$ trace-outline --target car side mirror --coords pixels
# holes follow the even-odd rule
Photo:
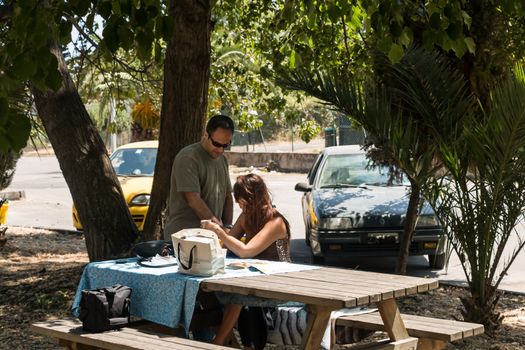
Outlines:
[[[301,192],[310,192],[312,190],[312,186],[306,183],[300,182],[302,183],[297,183],[295,186],[295,190]]]

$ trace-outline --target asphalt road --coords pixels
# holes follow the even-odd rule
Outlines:
[[[73,230],[71,213],[72,201],[70,194],[55,156],[23,157],[19,160],[12,184],[6,191],[24,191],[26,198],[11,201],[7,221],[7,225],[40,227],[58,229]],[[260,174],[266,181],[273,195],[274,202],[277,207],[290,221],[292,233],[292,256],[295,262],[310,263],[309,249],[304,242],[304,226],[301,211],[300,199],[301,193],[294,191],[294,187],[297,182],[304,181],[306,174],[281,173],[271,173],[261,172]],[[454,253],[450,260],[448,270],[437,271],[429,269],[426,257],[411,257],[408,266],[408,274],[416,276],[426,276],[438,278],[443,282],[455,284],[465,284],[465,276],[457,256]],[[394,272],[396,258],[350,258],[343,261],[327,261],[332,265],[382,272]],[[525,293],[525,270],[521,267],[525,265],[525,253],[521,252],[501,284],[499,288],[515,292]],[[239,174],[247,170],[232,167],[232,180]],[[518,236],[511,239],[511,248],[517,244]],[[522,224],[518,230],[524,237],[525,228]],[[239,209],[235,207],[235,216],[239,215]]]

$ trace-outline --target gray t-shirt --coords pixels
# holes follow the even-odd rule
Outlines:
[[[176,155],[172,168],[170,196],[168,210],[168,215],[164,231],[164,239],[171,242],[171,234],[185,228],[196,228],[200,227],[200,219],[187,204],[184,198],[183,192],[199,192],[200,196],[217,218],[221,219],[222,217],[225,200],[227,195],[231,195],[232,187],[229,176],[228,165],[226,158],[222,155],[216,159],[213,159],[202,146],[201,143],[195,143],[184,148]]]

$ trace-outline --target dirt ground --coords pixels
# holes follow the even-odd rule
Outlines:
[[[70,308],[83,267],[88,262],[83,235],[25,228],[10,227],[7,232],[7,241],[4,247],[0,247],[0,349],[53,349],[58,348],[51,339],[32,334],[29,329],[30,323],[42,320],[64,317],[70,315]],[[500,299],[499,310],[505,317],[502,325],[491,338],[486,335],[474,337],[467,340],[450,344],[447,349],[473,350],[478,349],[503,350],[525,349],[525,295],[505,294]],[[466,291],[460,288],[442,287],[434,291],[400,299],[399,305],[403,312],[452,319],[461,319],[459,296]]]

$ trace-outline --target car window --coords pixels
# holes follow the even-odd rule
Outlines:
[[[110,157],[111,161],[117,175],[126,176],[153,176],[155,166],[157,150],[156,148],[129,148],[127,149],[120,149],[115,151]]]
[[[317,158],[312,167],[308,173],[307,178],[309,184],[312,185],[313,185],[315,177],[315,175],[321,163],[323,154],[321,153]]]
[[[371,168],[367,166],[369,162],[364,154],[353,154],[339,155],[328,156],[319,171],[317,178],[317,187],[357,186],[370,185],[375,186],[402,185],[407,184],[400,181],[394,180],[393,184],[389,184],[389,174],[387,168],[379,167]]]

